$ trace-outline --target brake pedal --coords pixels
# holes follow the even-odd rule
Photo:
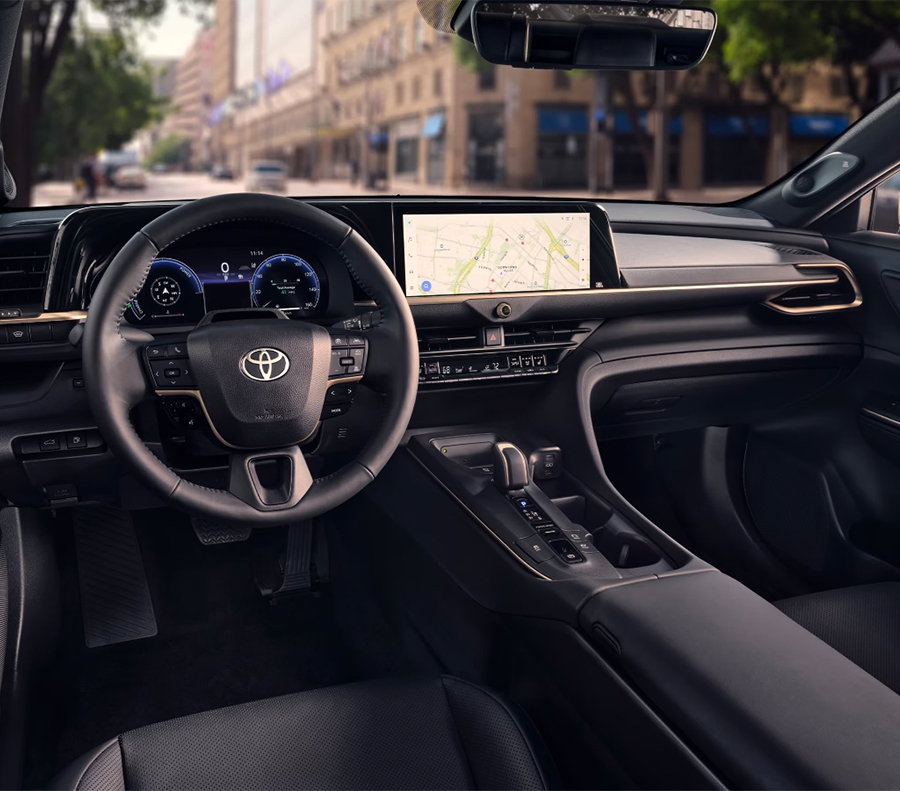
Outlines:
[[[158,630],[138,540],[130,514],[126,511],[104,506],[83,506],[74,509],[73,515],[76,556],[81,597],[83,622],[86,646],[90,648],[155,636]]]
[[[191,516],[191,522],[195,533],[202,544],[207,545],[214,545],[246,541],[252,533],[252,527],[238,523],[226,523],[198,516]]]

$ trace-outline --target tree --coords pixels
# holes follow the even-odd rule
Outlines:
[[[828,60],[840,68],[851,104],[860,113],[866,112],[875,101],[873,79],[861,80],[859,69],[886,39],[900,40],[900,5],[879,0],[807,0],[803,2],[784,2],[780,0],[714,0],[714,8],[718,14],[722,58],[732,83],[738,85],[749,79],[755,79],[773,105],[784,104],[790,67],[799,67],[820,60]]]
[[[158,164],[167,165],[177,165],[185,162],[189,153],[189,140],[177,134],[170,134],[158,141],[154,146],[145,163],[146,165],[151,166]]]
[[[7,161],[14,173],[19,190],[14,205],[29,205],[36,166],[36,132],[43,113],[46,91],[73,28],[77,10],[86,0],[25,0],[17,39],[11,62],[3,115],[0,121],[0,138],[3,142]],[[137,24],[158,18],[166,6],[168,0],[90,0],[92,6],[105,13],[114,29],[125,29]],[[195,9],[200,14],[213,0],[176,0],[183,9]]]
[[[162,118],[162,103],[153,96],[151,75],[147,66],[142,64],[129,40],[116,32],[100,34],[83,29],[67,42],[48,85],[44,99],[44,119],[38,130],[38,162],[51,168],[59,175],[70,177],[75,163],[82,155],[102,149],[119,149],[142,126]]]

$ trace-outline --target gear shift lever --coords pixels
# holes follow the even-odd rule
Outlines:
[[[522,489],[531,482],[528,462],[523,452],[515,445],[505,442],[498,442],[493,445],[494,467],[493,480],[498,489],[505,493]]]

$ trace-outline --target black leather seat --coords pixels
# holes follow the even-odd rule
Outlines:
[[[865,670],[895,692],[900,693],[900,582],[870,584],[800,596],[774,603],[784,613]]]
[[[545,757],[541,742],[526,719],[494,693],[459,679],[443,677],[435,679],[370,682],[317,690],[240,705],[176,719],[126,732],[86,755],[57,779],[56,788],[105,791],[120,789],[540,789],[549,788],[552,767]]]

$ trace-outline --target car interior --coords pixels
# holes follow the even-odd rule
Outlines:
[[[231,194],[189,201],[1,210],[0,221],[0,788],[897,788],[900,782],[900,236],[867,228],[874,188],[900,168],[898,93],[768,189],[728,206],[524,198],[362,196],[303,200],[263,194]],[[496,62],[532,66],[558,62],[558,48],[572,47],[570,68],[608,68],[611,35],[634,68],[688,68],[704,56],[711,34],[680,43],[573,22],[526,18],[518,5],[466,0],[451,27]],[[538,285],[507,266],[502,288],[472,264],[454,278],[438,267],[436,250],[501,236],[510,262],[535,243],[537,227],[546,227],[563,261]],[[0,3],[0,53],[11,48],[22,3]]]

